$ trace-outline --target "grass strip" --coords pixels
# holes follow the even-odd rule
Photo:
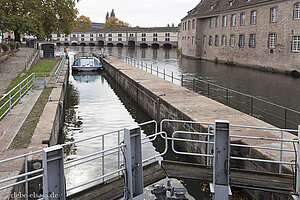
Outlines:
[[[52,88],[45,88],[38,99],[22,126],[17,134],[13,140],[13,141],[9,147],[9,149],[18,149],[27,148],[29,145],[31,141],[32,136],[42,114],[45,106],[49,99],[50,93],[51,95]]]

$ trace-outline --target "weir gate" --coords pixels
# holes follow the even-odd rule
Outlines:
[[[39,198],[44,199],[115,199],[122,197],[126,199],[144,199],[143,192],[143,186],[150,185],[163,178],[168,177],[185,178],[201,180],[211,183],[210,188],[214,195],[214,199],[227,199],[231,192],[230,186],[268,191],[290,195],[294,194],[294,199],[298,199],[300,183],[299,155],[300,145],[298,136],[293,140],[273,138],[264,136],[250,137],[237,134],[245,130],[250,130],[258,133],[267,130],[282,136],[287,132],[300,135],[300,125],[298,130],[280,129],[234,125],[227,121],[215,121],[215,123],[206,123],[190,121],[171,120],[165,119],[160,122],[159,127],[156,121],[145,122],[134,128],[126,128],[104,133],[76,141],[54,146],[38,151],[0,161],[0,168],[4,165],[11,165],[18,160],[24,161],[24,170],[19,175],[0,180],[0,192],[13,187],[9,196],[21,194],[23,199]],[[94,178],[76,185],[66,183],[64,175],[66,170],[82,165],[90,165],[94,160],[99,167],[99,174]],[[97,141],[102,150],[74,159],[65,160],[65,155],[69,148],[79,143],[90,143]],[[173,199],[184,199],[185,192],[183,188],[173,188],[170,184],[165,187],[155,188],[152,192],[163,200],[168,190]],[[159,154],[151,157],[144,157],[141,148],[144,144],[160,140],[163,146]],[[201,164],[164,160],[163,156],[169,151],[186,156],[191,156]],[[256,150],[263,149],[276,152],[278,156],[271,159],[251,157],[244,152]],[[141,130],[147,126],[154,126],[154,133],[141,139]],[[107,156],[115,156],[115,168],[105,169]],[[234,143],[240,138],[256,141],[257,145],[253,146]],[[187,151],[182,150],[183,143],[189,143],[193,148]],[[286,160],[283,154],[290,153],[294,155],[295,160]],[[117,145],[108,146],[104,144],[114,139]],[[276,144],[278,148],[270,148],[270,144]],[[166,131],[171,129],[176,130],[170,133]],[[86,171],[78,175],[85,176]],[[252,166],[251,170],[245,166]]]

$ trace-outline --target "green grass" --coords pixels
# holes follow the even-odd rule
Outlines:
[[[41,116],[43,112],[45,106],[48,101],[50,95],[52,90],[52,88],[45,88],[35,104],[33,108],[27,117],[25,121],[9,147],[9,149],[18,149],[27,148],[29,145],[31,141],[32,136]]]
[[[54,59],[40,59],[37,64],[33,66],[30,70],[24,73],[24,72],[21,73],[15,78],[7,89],[6,92],[8,92],[11,90],[29,76],[30,74],[35,73],[42,73],[46,72],[47,73],[51,72],[57,63],[58,61]],[[12,100],[12,104],[16,102],[20,96],[20,94],[17,94],[20,88],[17,88],[12,91],[12,96],[15,95],[15,93],[16,95]],[[7,103],[0,111],[0,116],[9,108],[9,104]],[[8,96],[1,101],[0,102],[0,108],[9,98]],[[22,95],[26,90],[27,88],[26,87],[22,89]],[[22,85],[21,83],[21,87],[23,87],[27,84],[26,83],[25,81]],[[3,118],[1,119],[0,117],[0,120],[4,119]]]

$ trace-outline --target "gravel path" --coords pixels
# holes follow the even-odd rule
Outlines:
[[[22,47],[18,50],[20,51],[15,52],[13,56],[4,57],[0,56],[0,97],[4,94],[6,90],[12,81],[12,80],[18,76],[18,74],[24,70],[25,63],[27,58],[33,53],[34,49],[26,47]]]

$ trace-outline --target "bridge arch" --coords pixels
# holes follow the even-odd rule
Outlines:
[[[56,43],[57,46],[61,46],[62,44],[59,42]]]
[[[96,44],[92,42],[88,44],[90,45],[88,46],[96,46]]]
[[[154,43],[150,46],[154,49],[159,49],[159,45],[160,46],[158,43]]]
[[[171,49],[172,48],[172,44],[168,43],[164,43],[166,44],[163,44],[163,48],[166,49]]]
[[[66,43],[65,41],[64,46],[69,46],[70,45],[67,41]]]
[[[104,45],[104,41],[103,40],[99,40],[98,42],[98,46],[99,46],[103,47]]]
[[[80,43],[80,46],[86,46],[86,43]]]
[[[70,44],[73,46],[78,46],[78,43],[75,41],[74,41]]]
[[[115,45],[112,43],[107,43],[108,48],[109,47],[113,47]]]
[[[129,41],[128,42],[128,47],[134,48],[135,46],[135,41],[131,41],[133,40]]]
[[[148,48],[148,44],[146,43],[141,43],[140,46],[140,48]]]
[[[119,47],[124,47],[124,44],[122,43],[117,43],[116,46]]]

